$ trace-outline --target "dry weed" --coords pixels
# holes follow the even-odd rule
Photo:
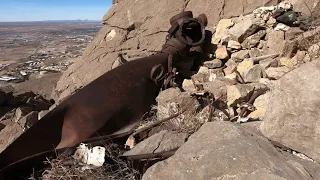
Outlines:
[[[30,179],[33,180],[133,180],[137,179],[138,175],[137,171],[130,167],[129,163],[123,160],[118,157],[121,152],[120,151],[116,144],[110,144],[106,146],[106,156],[107,158],[105,163],[102,167],[94,168],[87,168],[90,166],[85,166],[80,164],[75,160],[71,157],[67,157],[61,156],[56,159],[47,161],[51,168],[45,169],[38,178],[34,173]]]

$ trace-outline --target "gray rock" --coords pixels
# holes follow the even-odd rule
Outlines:
[[[296,37],[297,39],[297,36],[301,35],[304,31],[299,28],[299,27],[290,27],[289,30],[288,29],[285,33],[285,40],[294,40]]]
[[[156,99],[157,103],[158,103],[157,108],[157,115],[158,119],[163,119],[169,117],[169,116],[177,113],[182,109],[186,107],[190,107],[190,111],[194,111],[200,106],[199,102],[195,99],[191,97],[189,92],[181,92],[179,88],[170,88],[160,92]]]
[[[320,114],[318,110],[320,102],[320,61],[317,60],[310,63],[307,63],[289,73],[282,78],[280,80],[275,86],[274,90],[272,92],[267,110],[265,115],[265,119],[260,128],[262,133],[268,138],[294,150],[302,153],[315,160],[319,163],[320,161],[320,135],[317,133],[320,127],[319,120]]]
[[[141,179],[146,180],[185,180],[208,179],[212,180],[227,179],[253,180],[255,179],[270,180],[268,179],[290,180],[313,179],[300,163],[288,163],[284,156],[266,139],[252,132],[248,131],[241,127],[228,122],[211,122],[202,126],[200,130],[191,136],[186,143],[182,145],[174,155],[166,160],[157,163],[148,169]]]
[[[222,67],[222,61],[219,59],[215,59],[213,60],[204,62],[204,66],[210,68],[208,69],[213,69]]]
[[[257,48],[252,48],[249,52],[250,59],[251,58],[259,57],[263,55],[261,51]]]
[[[38,112],[34,111],[32,112],[31,112],[19,120],[17,123],[20,124],[21,127],[25,129],[28,129],[35,124],[38,120]]]
[[[247,50],[242,50],[237,52],[236,52],[231,55],[231,58],[237,61],[241,61],[245,59],[250,57],[249,55],[249,51]]]
[[[257,30],[259,26],[256,24],[255,23],[253,19],[249,18],[245,18],[241,21],[240,21],[231,28],[230,27],[229,33],[234,39],[241,43],[248,37],[253,34]]]
[[[291,57],[294,51],[296,50],[297,46],[296,41],[289,41],[285,40],[284,33],[283,31],[278,31],[272,30],[267,34],[268,38],[267,43],[268,51],[270,54],[274,54],[276,53],[280,55],[281,56]]]
[[[230,86],[227,87],[227,105],[233,107],[235,107],[242,102],[245,101],[247,102],[249,100],[249,96],[250,94],[254,89],[255,87],[255,91],[257,91],[261,89],[267,90],[269,89],[266,85],[258,83],[253,83],[249,84],[241,84]]]
[[[276,59],[270,58],[268,59],[267,59],[259,61],[259,65],[265,69],[269,68],[270,67],[277,67],[278,65],[278,61]]]
[[[259,65],[255,65],[246,72],[245,73],[244,78],[245,82],[251,82],[249,83],[255,82],[259,82],[260,78],[266,77],[266,74],[263,68]]]
[[[266,30],[261,30],[256,33],[250,36],[243,41],[241,45],[242,45],[243,48],[250,49],[257,46],[262,38],[262,37],[266,35]]]
[[[144,154],[158,153],[165,152],[178,149],[183,144],[184,144],[188,136],[186,133],[181,133],[169,131],[164,130],[150,137],[136,145],[134,148],[129,151],[128,151],[123,154],[124,156],[128,156]]]

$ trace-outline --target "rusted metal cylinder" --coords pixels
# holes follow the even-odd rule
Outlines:
[[[15,162],[27,157],[46,151],[73,146],[91,137],[96,137],[101,135],[130,133],[134,125],[140,122],[142,116],[149,110],[155,99],[160,89],[154,82],[149,79],[150,71],[155,64],[162,64],[165,68],[167,65],[167,55],[163,53],[156,53],[158,54],[128,62],[106,73],[83,88],[66,100],[45,116],[36,124],[21,136],[0,154],[0,170]]]

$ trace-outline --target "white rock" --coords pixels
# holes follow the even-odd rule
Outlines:
[[[96,146],[91,149],[85,144],[81,143],[77,149],[73,157],[75,159],[85,164],[92,165],[100,167],[102,166],[105,160],[105,149],[104,147]]]
[[[274,29],[274,30],[279,31],[280,30],[284,31],[288,31],[290,28],[290,27],[282,23],[281,23],[277,24],[277,25]]]

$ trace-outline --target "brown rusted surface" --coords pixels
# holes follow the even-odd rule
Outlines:
[[[149,78],[151,68],[157,64],[163,64],[166,68],[167,54],[159,53],[155,55],[129,62],[106,73],[70,97],[45,116],[36,124],[21,136],[5,150],[0,155],[0,170],[19,160],[42,152],[51,151],[56,148],[58,149],[73,146],[91,137],[95,137],[102,135],[132,132],[130,126],[139,122],[144,113],[148,111],[153,103],[160,89]]]

